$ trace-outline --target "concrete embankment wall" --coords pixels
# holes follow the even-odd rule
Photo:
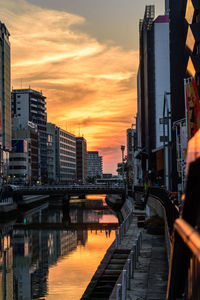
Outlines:
[[[170,260],[171,245],[171,241],[168,224],[165,207],[162,205],[157,196],[149,195],[147,201],[147,211],[149,212],[149,216],[157,215],[163,218],[164,219],[165,229],[165,241],[167,252],[168,260],[168,264]]]

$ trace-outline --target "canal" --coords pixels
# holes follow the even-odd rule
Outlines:
[[[0,224],[0,299],[5,300],[17,299],[24,300],[36,299],[40,300],[44,299],[53,300],[80,299],[96,270],[106,251],[113,241],[115,237],[113,229],[97,227],[104,223],[117,223],[117,218],[105,204],[105,196],[100,197],[99,195],[84,199],[72,199],[70,202],[70,208],[67,219],[69,224],[96,223],[96,230],[92,229],[64,230],[52,230],[51,228],[40,230],[40,225],[36,230],[31,229],[31,224],[54,224],[63,223],[63,214],[62,207],[55,203],[53,206],[46,202],[37,207],[21,211],[16,220],[9,220],[3,224]],[[18,228],[16,224],[30,225],[29,229]],[[64,213],[66,221],[66,211]]]

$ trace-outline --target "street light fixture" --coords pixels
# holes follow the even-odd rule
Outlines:
[[[122,159],[122,178],[124,184],[124,156],[125,146],[123,145],[121,145]]]
[[[163,141],[164,161],[164,182],[165,186],[169,191],[171,188],[171,143],[171,134],[170,130],[171,124],[171,109],[170,104],[167,97],[169,95],[171,95],[171,93],[165,91],[164,94],[163,113],[163,120],[162,118],[163,126]],[[166,136],[165,127],[167,124],[167,134]]]

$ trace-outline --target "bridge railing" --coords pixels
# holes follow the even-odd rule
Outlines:
[[[168,283],[167,300],[183,299],[194,300],[200,299],[200,238],[200,234],[190,225],[184,220],[179,218],[175,221],[174,228],[173,245],[171,257],[171,263]]]
[[[82,190],[86,189],[93,190],[104,190],[111,189],[119,190],[124,189],[124,185],[117,185],[119,186],[111,185],[50,185],[52,186],[44,185],[40,185],[42,186],[38,186],[22,187],[24,186],[17,187],[16,191],[29,190],[42,190],[46,189],[53,190],[51,189],[64,190]]]

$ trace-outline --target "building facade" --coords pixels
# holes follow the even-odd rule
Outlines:
[[[38,160],[39,168],[39,178],[44,184],[47,180],[47,143],[46,124],[47,122],[46,103],[45,99],[47,98],[43,96],[42,93],[31,89],[18,89],[12,91],[12,118],[17,119],[16,126],[12,130],[18,129],[22,129],[26,127],[28,122],[32,122],[37,125],[38,132],[39,136],[39,156]]]
[[[73,183],[76,179],[76,139],[74,135],[62,129],[51,123],[47,123],[47,161],[48,181],[58,183]]]
[[[0,65],[1,69],[0,90],[0,134],[1,156],[1,175],[3,175],[4,179],[7,180],[9,163],[9,152],[12,148],[11,139],[11,107],[10,84],[10,44],[9,37],[10,35],[5,25],[0,22]]]
[[[142,167],[142,172],[143,182],[148,181],[156,182],[156,178],[161,177],[164,181],[164,177],[169,177],[168,157],[169,155],[169,142],[171,138],[170,128],[171,124],[169,120],[171,111],[170,92],[170,57],[169,34],[169,22],[168,9],[166,6],[166,15],[161,15],[154,19],[155,7],[151,5],[146,7],[143,21],[140,19],[140,62],[138,74],[138,110],[136,126],[137,126],[137,144],[135,148],[135,154],[136,170],[133,171],[136,173],[136,181],[141,183],[141,173],[139,169]],[[168,1],[166,1],[166,5],[168,5]],[[140,158],[141,163],[138,162]]]
[[[31,170],[29,162],[29,156],[28,145],[27,141],[19,139],[13,139],[12,142],[12,152],[11,152],[9,160],[10,160],[9,166],[9,170],[10,182],[14,184],[27,184],[29,181],[31,177]]]
[[[12,131],[13,140],[12,141],[12,151],[10,154],[10,164],[9,171],[10,181],[13,183],[22,183],[31,184],[36,183],[39,179],[39,166],[38,162],[39,154],[38,142],[39,136],[38,134],[37,125],[29,121],[27,125],[24,129],[17,129]],[[19,163],[23,161],[24,168],[23,166],[24,172],[18,167]],[[26,148],[22,143],[23,140],[26,144]]]
[[[87,154],[87,177],[94,178],[92,177],[100,176],[101,178],[102,174],[102,156],[99,156],[99,152],[97,151],[88,151]]]
[[[152,26],[154,18],[155,12],[155,7],[152,5],[150,5],[145,8],[144,18],[139,22],[139,35],[140,53],[139,62],[140,66],[139,77],[139,99],[138,104],[140,133],[141,135],[141,143],[140,156],[138,156],[141,160],[141,164],[143,172],[144,181],[147,176],[149,168],[150,168],[149,164],[151,161],[149,158],[154,143],[154,139],[149,137],[153,133],[154,119],[154,109],[155,105],[154,90],[154,70],[153,65],[154,61],[153,48],[153,33]]]
[[[76,169],[77,181],[83,183],[85,183],[87,176],[87,143],[85,138],[83,137],[76,137]]]

